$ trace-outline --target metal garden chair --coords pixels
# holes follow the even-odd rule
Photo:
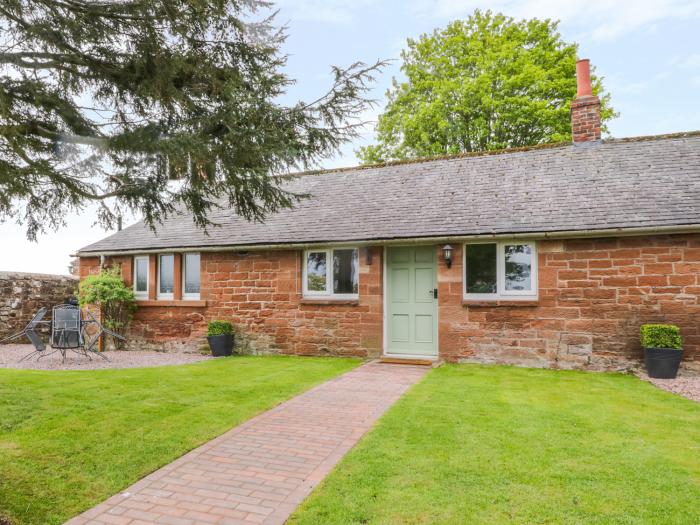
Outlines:
[[[27,337],[35,348],[35,350],[26,355],[19,360],[19,363],[32,356],[40,354],[43,356],[46,349],[46,345],[36,331],[37,327],[42,324],[48,324],[50,321],[44,321],[43,319],[47,312],[47,308],[41,307],[34,316],[24,328],[23,330],[1,340],[0,339],[0,344],[9,342],[23,336]]]
[[[38,360],[57,352],[61,353],[64,361],[69,350],[82,355],[91,360],[91,355],[97,355],[109,362],[109,358],[94,349],[102,335],[108,335],[126,342],[126,338],[104,327],[89,310],[82,311],[76,304],[63,304],[52,307],[52,321],[43,320],[48,308],[41,308],[23,330],[0,341],[1,344],[26,336],[36,349],[20,359],[20,362],[38,354]],[[47,346],[36,331],[38,325],[51,323],[50,344],[52,351],[46,352]],[[91,335],[88,328],[93,325],[98,329]]]
[[[64,361],[66,356],[67,351],[70,350],[80,353],[88,357],[84,349],[84,343],[81,312],[79,307],[71,304],[62,304],[53,307],[52,314],[51,343],[51,347],[62,354]]]
[[[109,335],[119,340],[126,341],[126,338],[104,327],[94,316],[90,310],[85,310],[88,319],[83,321],[83,335],[84,339],[87,344],[84,348],[85,351],[88,356],[87,352],[91,352],[109,361],[109,359],[101,353],[94,350],[94,347],[97,343],[103,334]],[[98,333],[91,338],[87,333],[86,328],[91,325],[95,325],[98,329]]]

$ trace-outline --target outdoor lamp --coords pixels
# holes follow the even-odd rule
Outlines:
[[[451,268],[452,260],[452,247],[448,244],[446,244],[442,249],[443,253],[443,257],[446,264],[447,268]]]

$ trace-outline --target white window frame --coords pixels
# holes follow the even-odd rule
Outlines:
[[[133,285],[134,297],[137,299],[148,299],[149,295],[150,283],[150,259],[148,255],[142,256],[133,256]],[[146,260],[146,291],[137,291],[137,275],[138,261],[141,260]]]
[[[160,288],[161,265],[161,261],[163,256],[173,256],[173,278],[175,278],[175,268],[174,253],[167,252],[169,253],[159,253],[157,257],[157,269],[156,267],[157,275],[157,282],[156,295],[157,299],[162,300],[172,300],[174,297],[174,293],[161,293]]]
[[[181,270],[182,276],[182,296],[183,300],[199,300],[201,292],[201,253],[197,252],[183,252],[182,255],[182,266]],[[200,255],[200,265],[198,269],[199,276],[200,280],[200,292],[196,293],[186,293],[185,282],[187,266],[187,255]]]
[[[359,285],[360,281],[359,262],[359,248],[355,246],[339,246],[335,247],[329,247],[312,249],[308,249],[303,252],[302,270],[303,292],[303,296],[309,298],[324,298],[342,300],[354,300],[359,298]],[[357,250],[358,256],[358,293],[352,294],[339,294],[333,293],[333,250]],[[326,277],[327,291],[320,291],[308,290],[307,286],[308,282],[307,278],[308,258],[309,253],[326,253]]]
[[[539,287],[538,280],[538,262],[537,245],[536,241],[524,240],[511,240],[498,240],[467,242],[463,244],[462,265],[463,295],[464,300],[483,301],[516,300],[537,300]],[[467,247],[476,244],[496,244],[497,248],[497,289],[496,293],[467,293],[467,282],[466,275],[467,267],[466,263]],[[513,290],[505,290],[505,260],[504,247],[507,245],[528,245],[531,249],[531,276],[532,290],[525,291]]]

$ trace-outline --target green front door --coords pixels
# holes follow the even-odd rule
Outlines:
[[[386,322],[386,354],[433,356],[437,356],[437,316],[436,279],[437,269],[435,246],[392,247],[387,249],[386,302],[387,311]]]

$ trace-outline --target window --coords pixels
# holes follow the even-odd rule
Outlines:
[[[200,299],[200,253],[184,253],[183,258],[183,299]]]
[[[136,256],[134,259],[134,276],[133,278],[134,294],[137,299],[148,299],[149,279],[149,256]]]
[[[328,249],[310,250],[305,252],[303,273],[304,285],[304,296],[327,296],[335,298],[357,298],[358,294],[359,274],[359,259],[358,248],[343,248],[341,249]]]
[[[532,299],[537,297],[537,268],[536,247],[534,242],[524,242],[506,241],[508,242],[472,243],[464,245],[464,293],[465,299],[488,300],[505,298],[510,299]]]
[[[158,276],[158,298],[163,299],[172,299],[174,290],[174,257],[171,253],[166,255],[159,255]]]

